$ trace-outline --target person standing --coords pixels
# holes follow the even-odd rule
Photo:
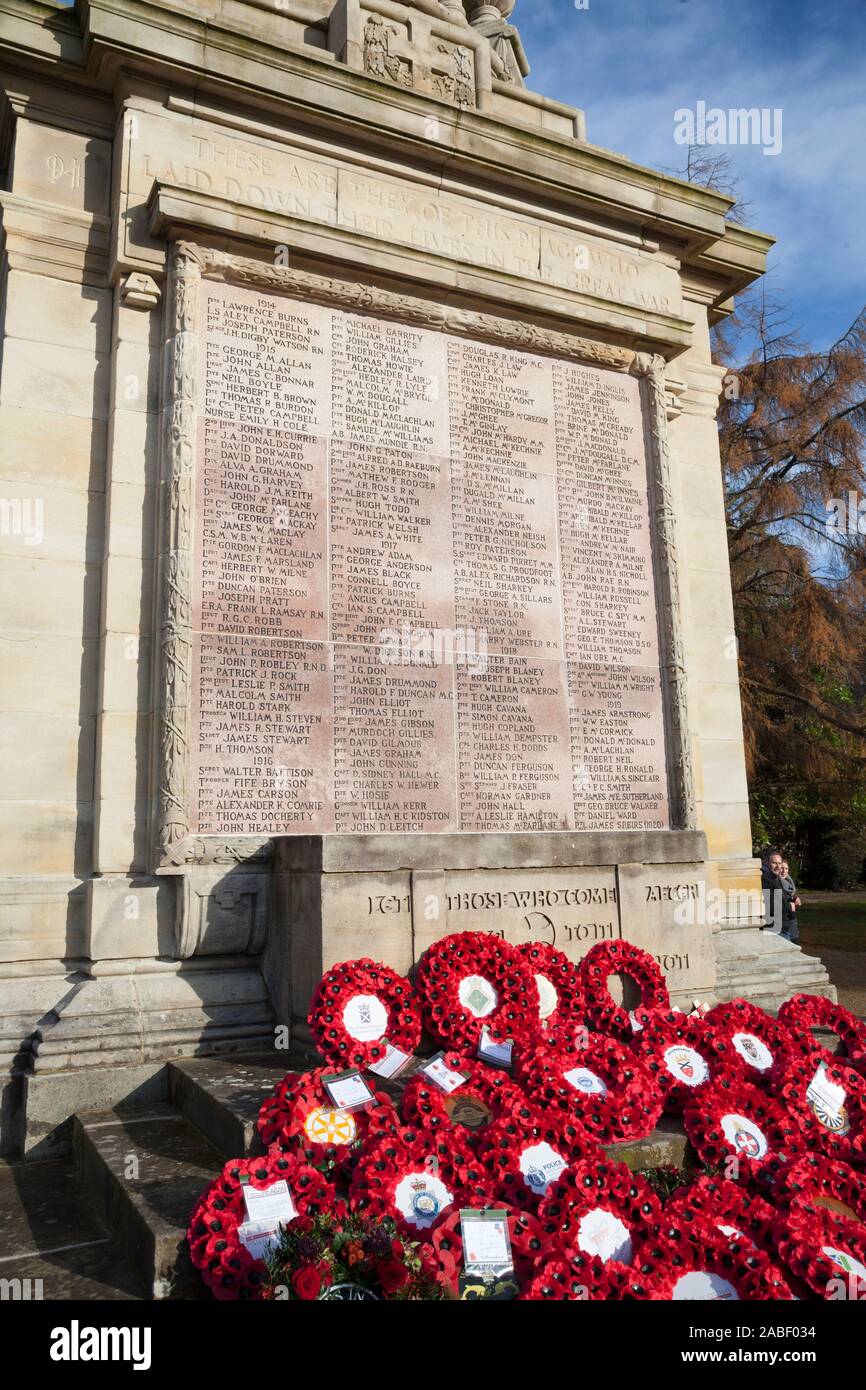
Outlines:
[[[783,892],[780,876],[783,859],[780,852],[775,849],[768,849],[762,857],[761,876],[765,914],[765,929],[773,929],[780,933],[784,932],[785,922]]]
[[[797,911],[802,902],[798,895],[795,883],[790,874],[788,862],[783,859],[781,863],[779,876],[784,897],[783,910],[785,915],[782,934],[793,942],[799,941],[799,933]]]

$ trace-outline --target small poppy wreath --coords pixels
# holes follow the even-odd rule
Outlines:
[[[539,1223],[531,1213],[492,1201],[484,1205],[473,1203],[473,1208],[481,1210],[494,1208],[506,1212],[515,1275],[520,1287],[530,1280],[539,1263],[549,1253],[549,1246],[542,1233]],[[457,1294],[460,1275],[463,1269],[463,1247],[460,1211],[454,1210],[433,1231],[432,1242],[439,1264],[441,1280],[453,1295]]]
[[[700,1242],[702,1229],[708,1225],[719,1231],[728,1239],[750,1240],[771,1255],[774,1251],[773,1228],[779,1214],[768,1202],[738,1184],[727,1179],[704,1174],[675,1191],[664,1207],[663,1222],[671,1220],[677,1222],[686,1234],[694,1233],[694,1239]]]
[[[517,949],[493,933],[464,932],[451,934],[434,943],[422,956],[417,968],[415,985],[427,1029],[441,1045],[470,1053],[475,1053],[483,1029],[487,1029],[493,1042],[516,1041],[535,1031],[539,1012],[538,988],[529,965]]]
[[[866,1225],[866,1176],[844,1162],[814,1153],[808,1153],[791,1163],[780,1175],[774,1189],[774,1199],[779,1206],[787,1210],[789,1221],[795,1225],[803,1217],[824,1221],[826,1231],[838,1230],[857,1232]]]
[[[560,1250],[542,1262],[529,1283],[519,1296],[522,1301],[605,1301],[619,1297],[619,1290],[627,1281],[630,1270],[616,1261],[603,1262],[598,1256],[589,1257],[579,1254],[573,1258]]]
[[[325,1090],[322,1078],[333,1073],[327,1068],[318,1068],[297,1079],[290,1092],[291,1098],[281,1103],[266,1103],[259,1115],[258,1130],[263,1142],[282,1151],[301,1153],[311,1165],[326,1171],[338,1166],[347,1175],[361,1144],[396,1131],[399,1123],[396,1108],[385,1092],[374,1092],[374,1102],[362,1110],[349,1112],[336,1107]]]
[[[646,1181],[620,1162],[588,1160],[579,1162],[567,1170],[550,1188],[538,1211],[538,1217],[545,1235],[558,1243],[569,1256],[596,1255],[605,1262],[612,1260],[631,1266],[645,1240],[655,1231],[661,1216],[661,1203]]]
[[[803,1137],[796,1119],[778,1101],[756,1087],[722,1076],[711,1086],[703,1088],[688,1101],[683,1112],[684,1128],[693,1148],[708,1167],[725,1166],[729,1171],[724,1174],[745,1185],[756,1179],[770,1185],[785,1164],[805,1151]]]
[[[262,1190],[283,1179],[287,1181],[299,1216],[317,1215],[327,1212],[340,1218],[346,1213],[346,1203],[338,1198],[333,1184],[299,1156],[276,1152],[261,1157],[229,1160],[218,1177],[199,1198],[190,1219],[187,1235],[191,1259],[216,1298],[222,1300],[259,1298],[266,1273],[264,1263],[253,1258],[241,1243],[236,1231],[246,1220],[242,1178],[248,1178],[250,1187]]]
[[[403,1129],[395,1136],[388,1136],[363,1149],[355,1167],[349,1189],[349,1203],[352,1211],[375,1217],[386,1216],[393,1218],[400,1232],[413,1240],[428,1241],[436,1224],[447,1214],[460,1206],[463,1194],[454,1174],[453,1156],[431,1151],[430,1136],[417,1129]]]
[[[718,1067],[738,1079],[774,1092],[778,1090],[788,1068],[798,1051],[796,1043],[789,1030],[758,1006],[742,998],[736,998],[728,1002],[717,1004],[705,1014],[703,1019],[707,1035],[717,1044],[714,1049]]]
[[[535,978],[539,997],[539,1016],[537,1032],[542,1040],[549,1045],[573,1045],[579,1028],[585,1028],[586,1002],[577,964],[571,961],[564,953],[548,943],[526,942],[517,948],[529,966]]]
[[[632,1040],[632,1048],[651,1074],[662,1094],[665,1114],[680,1114],[688,1100],[714,1081],[720,1071],[720,1059],[725,1047],[708,1029],[702,1017],[672,1010],[666,1013],[652,1015],[642,1014],[643,1028]]]
[[[474,1058],[450,1051],[444,1057],[445,1064],[452,1070],[462,1073],[468,1080],[447,1095],[422,1072],[415,1073],[406,1085],[401,1104],[401,1112],[405,1122],[432,1132],[458,1132],[460,1142],[473,1147],[477,1145],[486,1127],[524,1100],[522,1088],[503,1071],[485,1065]]]
[[[608,987],[609,977],[614,974],[627,975],[639,988],[642,997],[637,1007],[647,1011],[666,1010],[670,1007],[669,993],[660,967],[650,954],[626,941],[599,942],[591,948],[580,964],[579,973],[585,996],[587,1017],[591,1028],[629,1040],[635,1031],[629,1011],[614,1000]]]
[[[806,994],[797,994],[783,1003],[778,1012],[778,1018],[800,1041],[801,1049],[810,1054],[820,1047],[810,1033],[813,1028],[825,1029],[836,1034],[841,1044],[839,1052],[835,1054],[824,1048],[835,1060],[843,1060],[866,1075],[866,1024],[845,1007],[822,996]]]
[[[674,1221],[664,1223],[657,1239],[650,1240],[641,1250],[641,1256],[651,1268],[642,1271],[637,1261],[637,1274],[643,1277],[650,1301],[670,1301],[718,1299],[791,1301],[792,1293],[784,1272],[748,1238],[729,1238],[711,1224],[690,1226],[686,1231]]]
[[[552,1108],[578,1125],[602,1144],[645,1138],[655,1128],[662,1111],[664,1100],[660,1087],[647,1066],[632,1050],[612,1038],[599,1034],[591,1034],[589,1045],[582,1049],[554,1051],[538,1048],[533,1053],[521,1053],[519,1060],[519,1075],[529,1096],[539,1105]]]
[[[846,1162],[860,1163],[866,1158],[866,1080],[842,1058],[832,1056],[824,1049],[817,1049],[809,1054],[805,1054],[791,1065],[780,1089],[780,1097],[796,1117],[810,1148]]]
[[[364,958],[339,963],[324,974],[314,994],[308,1020],[314,1042],[323,1056],[337,1066],[365,1068],[385,1057],[387,1042],[411,1055],[420,1042],[421,1026],[420,1013],[410,983],[388,966]]]
[[[477,1158],[487,1174],[494,1195],[510,1206],[535,1212],[551,1187],[568,1167],[581,1160],[602,1160],[604,1156],[599,1144],[579,1127],[558,1114],[551,1115],[526,1101],[485,1131]]]
[[[804,1210],[793,1221],[790,1217],[777,1225],[776,1238],[779,1255],[793,1275],[818,1297],[828,1301],[844,1300],[861,1301],[866,1297],[866,1228],[856,1229],[852,1222],[843,1227],[829,1228],[822,1217]]]

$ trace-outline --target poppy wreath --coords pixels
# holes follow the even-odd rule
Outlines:
[[[739,1300],[791,1300],[793,1296],[785,1272],[748,1238],[729,1238],[712,1224],[690,1226],[687,1230],[675,1222],[666,1222],[655,1238],[648,1241],[635,1262],[636,1275],[643,1280],[650,1301],[672,1301],[732,1297]],[[706,1288],[709,1279],[716,1286],[712,1293]]]
[[[787,1211],[789,1222],[795,1224],[803,1218],[823,1220],[828,1231],[835,1230],[859,1232],[866,1224],[866,1177],[846,1163],[814,1153],[807,1153],[790,1164],[780,1175],[774,1189],[774,1200]]]
[[[549,1253],[549,1246],[543,1235],[538,1221],[531,1213],[509,1207],[502,1203],[492,1202],[484,1205],[472,1203],[476,1209],[494,1209],[506,1211],[515,1275],[521,1289],[531,1278],[540,1261]],[[463,1247],[460,1211],[454,1210],[433,1231],[432,1244],[438,1260],[441,1281],[456,1296],[463,1267]]]
[[[604,1301],[617,1298],[621,1287],[626,1283],[630,1270],[616,1261],[603,1262],[598,1256],[590,1257],[580,1254],[573,1258],[563,1252],[556,1252],[543,1262],[519,1297],[523,1301]]]
[[[661,1214],[661,1203],[646,1181],[618,1161],[580,1161],[567,1170],[550,1188],[537,1213],[545,1237],[557,1241],[568,1256],[597,1255],[604,1261],[613,1260],[625,1265],[632,1264],[642,1245],[656,1230]]]
[[[720,1070],[720,1057],[724,1051],[724,1044],[708,1031],[703,1017],[672,1011],[661,1014],[642,1014],[642,1030],[633,1038],[632,1049],[649,1071],[662,1094],[664,1111],[668,1114],[680,1114],[688,1100],[713,1082]]]
[[[774,1253],[773,1229],[779,1214],[768,1202],[732,1181],[710,1175],[701,1175],[689,1184],[676,1190],[664,1207],[663,1222],[671,1220],[679,1224],[683,1231],[699,1242],[704,1228],[709,1225],[730,1239],[749,1240],[769,1254]]]
[[[826,1050],[835,1059],[841,1058],[866,1076],[866,1024],[845,1007],[822,996],[799,994],[785,1001],[779,1009],[778,1018],[796,1037],[802,1038],[801,1047],[808,1054],[818,1049],[819,1045],[810,1033],[813,1028],[825,1029],[836,1034],[840,1041],[841,1049],[837,1055]]]
[[[527,1101],[485,1131],[477,1157],[487,1175],[494,1195],[512,1207],[535,1212],[550,1188],[566,1169],[581,1160],[603,1160],[604,1155],[598,1142],[566,1117],[541,1111]]]
[[[519,1055],[519,1075],[527,1092],[539,1106],[552,1108],[570,1119],[602,1144],[647,1137],[654,1129],[663,1108],[664,1096],[650,1070],[634,1051],[613,1038],[591,1033],[589,1046],[581,1050],[549,1052],[542,1048]]]
[[[539,1010],[538,989],[531,969],[517,949],[492,933],[464,932],[446,936],[428,948],[418,964],[415,983],[426,1027],[440,1045],[475,1054],[483,1027],[487,1029],[493,1041],[520,1040],[537,1030]]]
[[[324,1088],[322,1078],[330,1073],[329,1068],[319,1068],[300,1077],[301,1084],[292,1087],[291,1100],[279,1106],[270,1106],[263,1126],[261,1111],[258,1126],[262,1141],[283,1151],[301,1153],[312,1166],[327,1172],[336,1167],[348,1176],[362,1142],[396,1132],[399,1125],[397,1112],[389,1096],[383,1092],[374,1092],[374,1102],[365,1109],[349,1112],[336,1107]]]
[[[773,1093],[778,1090],[791,1063],[798,1054],[796,1042],[789,1030],[758,1006],[744,999],[738,998],[715,1006],[704,1015],[705,1032],[713,1040],[717,1064],[721,1069],[742,1081],[757,1085]]]
[[[387,966],[365,958],[339,963],[326,972],[316,989],[308,1018],[313,1039],[322,1055],[337,1066],[366,1068],[385,1057],[387,1042],[409,1054],[414,1052],[420,1040],[421,1022],[418,1006],[410,983]]]
[[[613,974],[628,976],[638,986],[641,996],[639,1008],[651,1012],[670,1009],[668,990],[659,966],[651,955],[628,942],[619,940],[598,943],[591,948],[580,964],[579,973],[585,996],[587,1017],[591,1027],[598,1031],[630,1040],[635,1030],[629,1012],[624,1006],[616,1003],[608,987],[609,977]]]
[[[251,1187],[262,1190],[283,1179],[287,1180],[296,1209],[301,1217],[329,1212],[338,1219],[346,1213],[346,1203],[338,1198],[333,1184],[300,1156],[276,1152],[256,1158],[230,1160],[217,1178],[199,1199],[192,1213],[187,1234],[191,1259],[215,1297],[221,1300],[259,1298],[266,1273],[264,1262],[252,1258],[238,1237],[238,1227],[246,1221],[242,1179],[248,1179]]]
[[[702,1088],[684,1107],[683,1120],[687,1136],[703,1162],[709,1167],[725,1166],[727,1175],[746,1185],[756,1180],[770,1186],[786,1163],[806,1151],[803,1136],[796,1118],[778,1101],[758,1088],[723,1075],[712,1086]]]
[[[401,1111],[404,1121],[431,1132],[457,1132],[461,1144],[473,1146],[478,1143],[485,1127],[521,1103],[525,1098],[521,1087],[502,1070],[487,1066],[476,1059],[456,1052],[448,1052],[443,1059],[448,1067],[466,1076],[466,1083],[447,1095],[422,1072],[416,1073],[406,1085],[401,1104]]]
[[[389,1136],[363,1148],[355,1167],[349,1189],[349,1205],[353,1212],[374,1217],[386,1216],[394,1220],[400,1233],[415,1240],[426,1241],[431,1238],[433,1229],[444,1216],[460,1206],[465,1194],[456,1179],[455,1164],[464,1158],[464,1154],[433,1152],[429,1134],[417,1129],[403,1129],[395,1136]]]
[[[843,1228],[828,1228],[824,1216],[804,1211],[795,1219],[778,1223],[776,1237],[779,1255],[793,1276],[820,1298],[830,1301],[843,1300],[862,1301],[866,1294],[866,1228],[860,1226],[859,1231],[850,1222]]]
[[[805,1054],[790,1067],[780,1090],[780,1097],[796,1117],[810,1148],[846,1162],[862,1163],[866,1157],[866,1080],[841,1058],[834,1058],[823,1049],[817,1049],[810,1054]],[[838,1104],[833,1103],[833,1096],[838,1096]]]
[[[586,1002],[578,968],[564,953],[548,943],[526,942],[517,948],[534,975],[539,994],[539,1021],[538,1032],[542,1040],[550,1045],[574,1046],[577,1030],[585,1027]]]

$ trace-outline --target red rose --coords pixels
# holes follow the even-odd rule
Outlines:
[[[404,1286],[409,1280],[409,1273],[404,1264],[394,1260],[390,1260],[379,1265],[377,1272],[383,1292],[387,1295],[395,1292]]]
[[[403,1246],[400,1240],[395,1238],[391,1243],[391,1247],[393,1259],[402,1263],[404,1256],[404,1251]]]
[[[322,1259],[318,1264],[316,1268],[321,1280],[322,1286],[327,1289],[333,1282],[332,1270],[328,1260]]]
[[[321,1289],[321,1280],[318,1270],[310,1266],[304,1266],[296,1271],[292,1277],[292,1286],[295,1293],[301,1300],[310,1301],[317,1299]]]

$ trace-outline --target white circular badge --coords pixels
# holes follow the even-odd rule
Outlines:
[[[321,1144],[336,1145],[348,1145],[355,1141],[357,1130],[356,1122],[353,1115],[343,1110],[324,1107],[317,1107],[308,1114],[304,1122],[304,1132],[310,1141]]]
[[[828,1257],[835,1265],[847,1273],[856,1275],[860,1279],[866,1281],[866,1266],[846,1252],[829,1247],[822,1247],[822,1253]]]
[[[480,1018],[489,1015],[496,1008],[498,1000],[496,991],[489,981],[479,975],[470,975],[461,980],[458,987],[458,995],[461,1005],[476,1017]]]
[[[608,1088],[604,1080],[588,1069],[580,1066],[564,1073],[564,1078],[570,1085],[584,1094],[596,1094],[605,1097],[608,1093]]]
[[[695,1271],[682,1276],[675,1285],[672,1294],[672,1301],[739,1301],[739,1296],[734,1286],[717,1274],[699,1271]]]
[[[678,1045],[667,1048],[663,1058],[668,1070],[677,1080],[693,1087],[703,1084],[709,1077],[709,1069],[705,1060],[697,1050],[684,1046]]]
[[[343,1023],[346,1030],[353,1039],[367,1042],[379,1040],[386,1032],[388,1020],[388,1011],[377,996],[360,994],[351,998],[343,1008]]]
[[[547,1143],[543,1142],[524,1149],[520,1155],[519,1166],[527,1185],[535,1195],[544,1195],[549,1185],[557,1180],[567,1166],[567,1161]]]
[[[632,1257],[632,1241],[628,1229],[614,1213],[603,1208],[595,1208],[579,1221],[577,1241],[579,1248],[587,1253],[598,1255],[604,1262],[613,1259],[629,1264]]]
[[[761,1039],[752,1034],[746,1033],[737,1033],[732,1036],[733,1045],[742,1058],[751,1066],[759,1071],[767,1071],[773,1064],[773,1055]]]
[[[536,973],[535,978],[539,996],[539,1015],[541,1020],[547,1020],[555,1011],[558,1004],[558,995],[555,988],[548,978]]]
[[[420,1229],[425,1229],[432,1225],[443,1211],[453,1202],[453,1196],[441,1181],[431,1173],[420,1171],[409,1174],[403,1178],[396,1187],[394,1199],[397,1208],[408,1223]]]
[[[722,1130],[731,1147],[746,1157],[759,1160],[764,1158],[768,1151],[768,1143],[762,1131],[752,1122],[743,1116],[733,1113],[724,1116],[721,1121]]]

